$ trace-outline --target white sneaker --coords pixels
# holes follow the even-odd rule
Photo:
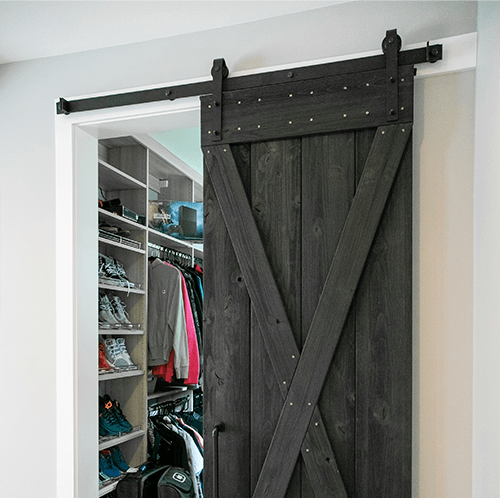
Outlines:
[[[128,367],[135,367],[137,366],[133,363],[127,350],[124,338],[117,338],[116,341],[116,348],[120,353],[123,358],[129,363]]]
[[[108,324],[114,328],[119,328],[120,324],[113,312],[113,308],[111,303],[107,295],[105,294],[100,296],[99,307],[100,307],[99,316],[99,322],[104,324]]]
[[[106,358],[108,362],[112,362],[117,368],[126,368],[130,367],[131,361],[124,358],[120,350],[117,345],[115,338],[110,338],[105,340],[106,354]]]

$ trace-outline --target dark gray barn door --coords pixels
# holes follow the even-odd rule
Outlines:
[[[258,85],[234,91],[220,83],[220,94],[202,98],[202,139],[205,158],[205,306],[204,351],[205,495],[209,498],[348,498],[410,498],[411,492],[411,278],[413,65],[398,62],[397,51],[387,50],[382,63],[370,59],[331,65],[327,71],[313,67],[283,73],[283,81],[268,83],[264,74]],[[214,426],[225,424],[217,439],[211,437]]]

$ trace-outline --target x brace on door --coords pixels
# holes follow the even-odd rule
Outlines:
[[[205,149],[206,163],[243,276],[254,307],[266,348],[269,354],[282,396],[286,398],[300,354],[277,286],[270,266],[250,207],[229,146],[222,145]],[[317,498],[347,497],[319,410],[316,410],[305,438],[305,445],[303,455]],[[314,447],[320,450],[315,452],[309,450]]]
[[[302,351],[300,355],[249,205],[229,145],[212,145],[204,148],[207,167],[252,303],[255,308],[261,331],[284,401],[282,410],[252,498],[282,498],[285,494],[299,454],[303,456],[317,498],[347,497],[326,433],[317,404],[321,391],[389,194],[411,132],[411,123],[383,126],[378,128],[355,195],[311,325]]]

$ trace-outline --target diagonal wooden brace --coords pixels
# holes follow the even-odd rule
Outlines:
[[[230,147],[226,145],[208,146],[204,149],[207,167],[249,294],[255,309],[260,329],[283,397],[285,400],[300,354],[279,291],[270,266],[238,172]],[[337,464],[319,411],[317,407],[304,437],[305,445],[302,454],[316,498],[347,498],[347,494],[338,470]],[[306,451],[315,447],[315,452]]]
[[[411,131],[411,124],[391,125],[378,128],[354,198],[321,296],[298,364],[252,498],[280,498],[284,497],[306,433],[310,428],[311,419],[317,403],[359,281]]]

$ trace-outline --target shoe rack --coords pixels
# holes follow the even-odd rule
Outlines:
[[[203,196],[202,177],[146,134],[100,140],[98,166],[100,194],[107,200],[120,199],[121,205],[127,208],[126,215],[114,213],[102,207],[98,208],[99,223],[114,227],[115,234],[98,230],[99,261],[101,256],[119,262],[132,285],[104,277],[99,279],[99,293],[117,296],[124,305],[131,325],[105,328],[100,324],[97,331],[100,341],[111,338],[124,338],[128,354],[135,367],[99,373],[99,395],[107,394],[118,401],[127,420],[135,429],[131,432],[114,437],[100,438],[99,451],[119,445],[125,461],[133,468],[142,464],[147,459],[147,424],[148,398],[156,401],[158,397],[175,399],[177,392],[148,395],[147,382],[147,290],[148,258],[152,249],[167,248],[184,254],[191,259],[203,257],[202,244],[181,240],[148,227],[148,200],[201,201]],[[116,485],[112,483],[100,488],[99,497],[113,490]]]

